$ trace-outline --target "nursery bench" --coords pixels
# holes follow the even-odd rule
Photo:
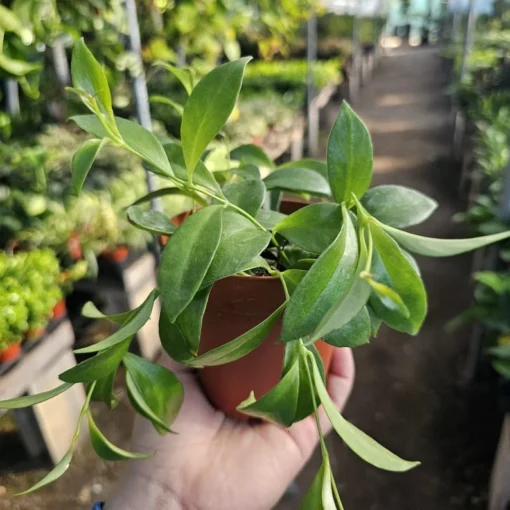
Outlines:
[[[10,370],[0,377],[0,400],[16,398],[26,394],[30,395],[50,390],[62,384],[58,377],[59,374],[75,365],[76,361],[73,352],[74,336],[70,322],[64,319],[52,332],[48,333],[15,364]],[[14,414],[21,438],[30,457],[38,457],[46,451],[54,463],[58,462],[66,452],[72,440],[78,418],[85,399],[85,394],[82,385],[75,385],[66,392],[53,399],[30,408],[15,410]],[[4,412],[0,410],[0,416]]]

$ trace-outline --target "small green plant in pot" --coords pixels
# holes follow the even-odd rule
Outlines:
[[[160,336],[163,349],[176,361],[197,369],[207,395],[229,414],[241,413],[288,426],[316,412],[321,403],[338,434],[351,449],[373,466],[391,471],[405,471],[417,465],[386,450],[342,417],[334,406],[324,385],[329,350],[336,346],[356,346],[367,342],[382,322],[399,331],[417,335],[428,309],[425,291],[416,263],[408,251],[434,257],[454,255],[509,237],[510,232],[475,239],[447,240],[422,237],[400,229],[424,221],[436,207],[435,202],[417,191],[397,186],[382,186],[368,190],[372,177],[372,146],[368,130],[348,105],[344,104],[329,138],[327,164],[305,161],[299,165],[277,169],[262,180],[255,163],[265,156],[251,147],[252,163],[230,169],[240,178],[221,188],[201,160],[208,146],[227,121],[237,101],[248,58],[231,62],[215,69],[192,87],[184,107],[180,143],[163,144],[150,132],[133,122],[114,117],[107,81],[102,70],[82,41],[75,46],[72,68],[74,90],[93,114],[74,117],[75,122],[95,137],[85,143],[73,157],[73,176],[78,193],[96,156],[103,144],[114,144],[140,156],[154,173],[169,181],[169,186],[156,193],[192,197],[202,206],[177,228],[163,213],[129,208],[130,222],[150,232],[169,236],[158,272],[158,285],[139,308],[109,318],[121,327],[109,338],[79,351],[96,355],[60,375],[64,384],[39,396],[2,402],[0,408],[19,408],[49,399],[75,384],[86,383],[88,398],[82,413],[90,416],[92,444],[100,456],[110,459],[144,457],[118,449],[105,439],[93,421],[88,408],[92,399],[114,407],[113,380],[120,363],[125,365],[127,390],[135,410],[151,422],[160,433],[167,433],[184,399],[182,384],[169,369],[128,353],[132,336],[148,321],[155,299],[161,298]],[[304,508],[342,507],[330,466],[327,450],[319,428],[323,464],[304,503]],[[332,201],[308,205],[288,216],[267,209],[266,192],[285,190],[331,195]],[[30,491],[41,487],[62,475],[72,459],[74,444],[58,466]],[[262,383],[237,368],[246,358],[259,363],[256,373],[266,375]],[[218,368],[237,379],[217,390],[211,384]],[[242,400],[222,401],[228,385],[243,388]],[[103,317],[90,303],[83,311],[89,317]]]

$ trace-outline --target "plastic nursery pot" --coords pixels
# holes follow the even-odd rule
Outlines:
[[[118,247],[112,251],[106,249],[102,254],[105,258],[111,262],[116,263],[120,263],[124,262],[127,258],[129,254],[129,250],[128,246],[123,245]]]
[[[67,242],[68,249],[71,259],[76,261],[82,259],[83,257],[79,236],[77,233],[72,233]]]
[[[58,320],[62,318],[66,315],[67,311],[66,307],[66,303],[65,299],[60,299],[53,308],[52,315],[52,319],[54,320]]]
[[[204,315],[199,355],[234,339],[263,321],[283,303],[284,295],[281,283],[278,277],[232,276],[214,283]],[[247,421],[249,417],[237,411],[236,407],[254,391],[256,398],[260,398],[279,382],[283,366],[284,344],[277,343],[282,325],[280,319],[272,329],[262,345],[241,359],[224,365],[203,368],[197,372],[206,394],[214,405],[228,416]],[[327,374],[329,370],[333,347],[319,340],[316,345],[319,351]]]
[[[0,351],[0,363],[6,363],[12,361],[16,359],[20,356],[21,352],[21,342],[17,342],[12,344],[4,350]]]
[[[44,334],[47,328],[43,327],[33,327],[28,330],[25,336],[26,340],[29,342],[34,342],[40,339]]]

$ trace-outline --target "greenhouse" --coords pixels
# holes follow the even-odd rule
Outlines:
[[[510,0],[277,0],[6,0],[0,3],[0,509],[12,510],[406,510],[510,510]]]

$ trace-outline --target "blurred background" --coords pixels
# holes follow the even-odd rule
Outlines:
[[[154,63],[191,66],[200,77],[216,65],[248,54],[256,57],[248,66],[240,100],[224,131],[230,149],[245,143],[257,144],[279,163],[308,156],[324,158],[328,134],[343,99],[348,100],[367,124],[375,145],[375,184],[407,184],[437,199],[441,208],[418,232],[437,237],[489,234],[507,229],[510,215],[510,0],[181,0],[1,0],[0,17],[0,400],[53,388],[59,372],[76,362],[71,350],[100,341],[112,332],[111,324],[81,317],[81,306],[91,300],[106,313],[115,313],[140,304],[154,284],[154,241],[129,224],[124,209],[160,183],[148,181],[139,160],[110,146],[101,152],[79,198],[72,193],[70,159],[85,137],[67,118],[83,110],[66,88],[70,83],[70,57],[74,42],[82,37],[106,69],[117,116],[151,122],[157,136],[178,138],[185,93],[177,79]],[[394,452],[423,462],[421,467],[403,475],[377,471],[354,456],[337,438],[329,438],[336,478],[346,507],[353,510],[510,509],[510,246],[505,243],[457,258],[419,260],[429,295],[429,315],[420,334],[412,338],[383,328],[370,345],[356,349],[357,379],[345,416]],[[0,414],[0,509],[89,509],[93,501],[107,498],[123,467],[98,459],[86,441],[80,447],[66,476],[43,491],[18,499],[12,495],[36,482],[65,451],[70,424],[74,423],[83,395],[78,389],[69,398],[31,410]],[[95,404],[94,413],[106,436],[120,447],[129,443],[133,418],[121,379],[116,381],[120,405],[112,412]],[[276,508],[284,510],[296,509],[320,462],[315,457]],[[136,349],[149,359],[157,355],[157,321],[152,320],[137,336]],[[162,207],[172,218],[189,210],[187,201],[164,197]],[[226,144],[218,142],[205,161],[210,170],[221,170]]]

